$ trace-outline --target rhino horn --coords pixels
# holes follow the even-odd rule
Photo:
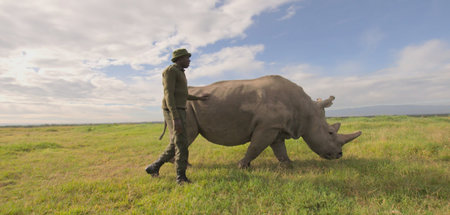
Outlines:
[[[340,123],[336,123],[330,126],[333,127],[336,133],[337,133],[340,128],[341,124]]]
[[[333,104],[332,102],[335,98],[334,96],[330,96],[328,99],[324,100],[320,99],[320,98],[316,100],[317,103],[320,108],[325,108],[329,107]]]
[[[338,138],[343,142],[343,145],[353,140],[361,135],[362,133],[363,132],[359,131],[351,134],[338,134]]]

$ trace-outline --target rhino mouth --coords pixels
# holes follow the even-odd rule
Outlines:
[[[321,157],[325,159],[330,160],[338,159],[342,157],[342,152],[338,152],[340,153],[325,153],[320,155]]]

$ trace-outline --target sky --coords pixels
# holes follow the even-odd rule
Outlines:
[[[163,94],[161,71],[169,65],[172,51],[178,48],[186,48],[192,53],[191,65],[186,71],[189,86],[202,86],[224,80],[252,79],[267,75],[280,75],[298,84],[312,99],[336,96],[332,109],[378,105],[450,105],[450,0],[224,0],[220,1],[208,0],[185,1],[177,0],[139,0],[121,1],[117,0],[75,1],[45,0],[0,0],[0,125],[35,124],[108,123],[162,121],[161,101]]]

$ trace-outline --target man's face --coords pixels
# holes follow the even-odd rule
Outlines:
[[[184,57],[180,57],[177,61],[177,65],[178,64],[184,68],[188,68],[190,63],[190,57],[188,56],[182,56]]]

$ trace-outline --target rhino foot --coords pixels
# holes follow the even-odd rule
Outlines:
[[[250,166],[250,162],[245,162],[241,161],[238,163],[238,167],[241,169],[248,169]]]
[[[293,162],[290,160],[286,160],[288,161],[282,161],[279,163],[279,167],[283,169],[292,169],[293,167]]]

